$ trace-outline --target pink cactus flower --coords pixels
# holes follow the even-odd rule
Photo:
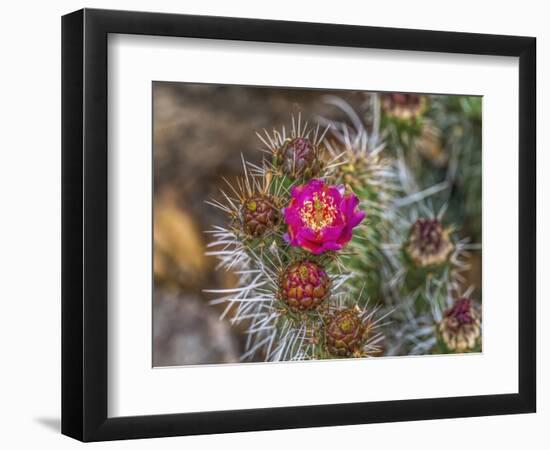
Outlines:
[[[284,237],[291,246],[298,246],[314,254],[320,254],[326,251],[337,251],[341,249],[351,240],[353,228],[357,226],[365,217],[365,213],[357,209],[359,202],[357,196],[352,193],[345,193],[344,187],[327,185],[320,179],[312,179],[306,184],[293,187],[291,193],[292,198],[288,207],[284,209],[284,215],[288,230]]]

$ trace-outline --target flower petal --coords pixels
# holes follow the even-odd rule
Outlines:
[[[365,215],[364,211],[358,211],[359,201],[353,192],[346,195],[343,186],[326,185],[321,179],[314,179],[303,185],[291,187],[291,200],[287,207],[283,209],[284,218],[288,228],[283,238],[292,246],[299,246],[312,253],[319,254],[328,251],[337,251],[341,249],[351,240],[353,228],[364,219]],[[317,202],[322,201],[321,207],[331,208],[330,212],[332,216],[329,223],[323,224],[319,229],[318,222],[312,222],[311,215],[308,222],[304,220],[301,210],[306,202]],[[307,206],[311,209],[311,203]]]

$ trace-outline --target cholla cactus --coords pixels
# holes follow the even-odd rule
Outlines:
[[[409,208],[409,215],[400,217],[400,221],[394,223],[393,236],[394,242],[393,246],[387,248],[387,254],[395,270],[391,285],[406,289],[410,294],[423,287],[427,281],[439,277],[454,286],[463,279],[461,273],[469,269],[468,260],[470,247],[468,238],[460,240],[454,230],[453,225],[445,225],[444,215],[446,207],[441,208],[437,215],[426,205],[420,204]]]
[[[324,166],[323,155],[324,150],[323,139],[327,129],[321,134],[319,127],[312,128],[308,128],[308,122],[302,125],[301,120],[301,115],[299,115],[297,121],[292,116],[292,127],[288,136],[285,126],[279,131],[274,129],[271,136],[265,129],[263,134],[257,133],[258,137],[266,147],[266,152],[271,156],[273,172],[278,176],[284,176],[292,180],[306,180],[320,175]]]
[[[320,173],[322,165],[322,160],[320,154],[322,150],[318,144],[305,137],[296,137],[292,139],[288,138],[284,140],[283,144],[275,151],[274,155],[279,166],[281,167],[282,173],[293,179],[298,179],[302,178],[307,179],[316,176]]]
[[[451,229],[445,228],[437,218],[418,218],[411,227],[408,240],[405,246],[404,250],[415,266],[423,268],[442,265],[447,261],[454,247],[450,237]]]
[[[410,125],[417,125],[428,107],[428,100],[425,95],[413,93],[385,93],[381,95],[382,110],[388,119],[398,121]]]
[[[389,345],[389,354],[399,354],[404,353],[416,355],[425,354],[436,354],[459,353],[481,351],[481,317],[480,310],[473,300],[473,286],[463,292],[454,290],[448,285],[435,280],[427,284],[422,297],[423,301],[421,309],[415,299],[409,298],[403,303],[402,312],[404,319],[396,319],[396,337]]]
[[[326,346],[328,353],[335,356],[346,357],[353,356],[357,357],[362,355],[363,347],[369,335],[369,323],[362,318],[358,308],[347,308],[336,311],[328,318],[325,326]]]
[[[345,123],[331,121],[325,118],[321,119],[321,123],[330,125],[326,146],[331,159],[338,161],[329,172],[330,178],[351,188],[359,197],[361,210],[365,212],[365,219],[358,227],[348,248],[349,253],[346,257],[346,267],[358,275],[350,281],[350,288],[357,292],[363,289],[367,291],[369,298],[378,303],[382,301],[384,284],[391,269],[383,249],[393,225],[395,212],[394,201],[401,191],[395,161],[385,155],[385,144],[379,141],[380,105],[378,95],[370,94],[368,104],[372,114],[371,127],[367,126],[350,106],[337,97],[327,97],[326,101],[347,115],[349,121]]]
[[[450,351],[460,352],[471,351],[475,349],[479,344],[481,333],[481,318],[477,307],[470,298],[463,297],[456,300],[451,308],[447,309],[444,313],[443,319],[439,322],[438,329],[444,344]]]
[[[227,303],[224,315],[231,313],[233,323],[245,323],[247,328],[247,345],[243,359],[258,358],[275,361],[332,357],[325,346],[326,334],[324,323],[332,312],[346,290],[344,283],[354,275],[345,271],[340,252],[347,246],[355,229],[364,217],[355,194],[344,186],[331,183],[327,174],[335,166],[321,154],[325,132],[321,133],[319,127],[308,129],[299,116],[293,120],[289,138],[285,129],[259,135],[271,157],[260,166],[254,166],[243,161],[244,178],[230,188],[230,194],[222,192],[223,201],[209,202],[229,215],[229,228],[219,227],[212,231],[216,239],[211,245],[215,250],[210,253],[220,257],[221,266],[235,271],[239,277],[237,288],[212,292],[222,294],[214,303]],[[367,345],[371,345],[365,339],[362,351],[367,354]],[[327,179],[311,178],[314,174]],[[373,314],[364,310],[363,315]]]
[[[273,198],[263,193],[259,193],[245,199],[242,203],[240,210],[239,218],[241,223],[243,232],[252,237],[262,237],[270,230],[275,229],[280,217],[279,209],[275,204]]]
[[[432,154],[443,143],[439,131],[432,127],[429,116],[432,99],[427,96],[412,94],[369,94],[362,116],[340,99],[331,96],[326,101],[345,113],[348,120],[341,122],[319,117],[317,126],[302,125],[301,116],[292,119],[292,127],[257,133],[268,155],[259,166],[243,161],[244,176],[221,194],[222,199],[209,202],[228,214],[228,226],[212,229],[215,241],[210,244],[222,267],[238,274],[237,286],[233,289],[210,291],[221,295],[212,302],[227,304],[221,317],[229,316],[231,322],[246,328],[246,347],[242,359],[276,361],[476,351],[480,347],[481,315],[470,301],[472,290],[459,295],[465,282],[469,252],[476,248],[447,214],[446,194],[454,181],[452,173],[425,186],[425,179],[417,180],[418,173],[409,167],[407,151],[432,144]],[[436,213],[433,203],[443,205]]]
[[[330,279],[325,269],[319,264],[306,259],[297,262],[291,265],[284,270],[280,277],[280,285],[279,298],[292,309],[296,311],[307,311],[314,310],[326,300],[330,294]]]

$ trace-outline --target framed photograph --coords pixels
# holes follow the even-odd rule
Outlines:
[[[536,412],[536,275],[535,38],[341,25],[83,9],[62,18],[62,433],[83,441],[93,441]]]

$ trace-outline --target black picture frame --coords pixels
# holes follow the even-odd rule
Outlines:
[[[92,441],[356,424],[536,412],[536,90],[536,38],[526,37],[263,20],[84,9],[62,17],[62,433],[83,441]],[[513,56],[519,58],[519,290],[519,393],[462,397],[306,406],[109,418],[107,414],[108,381],[107,376],[107,257],[108,253],[107,200],[107,38],[110,33],[353,47],[489,55]]]

